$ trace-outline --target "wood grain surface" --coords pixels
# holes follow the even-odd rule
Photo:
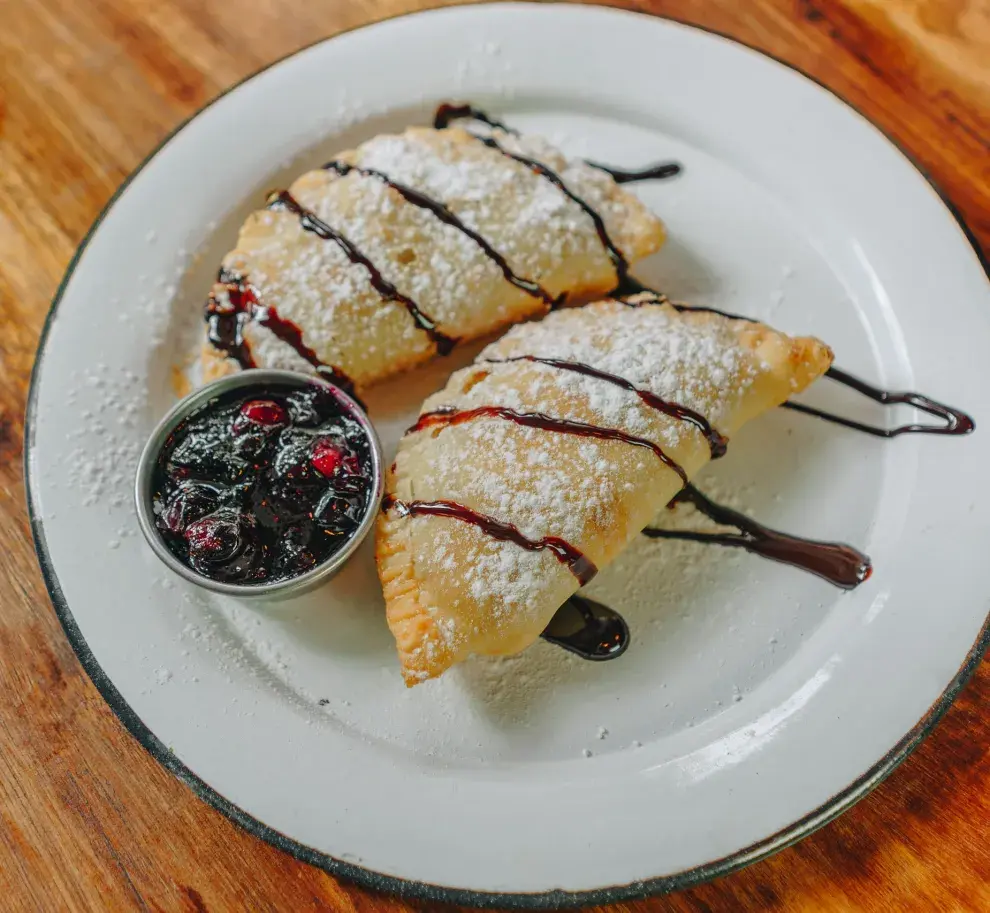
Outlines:
[[[170,911],[423,910],[427,905],[380,896],[335,880],[249,836],[201,801],[146,754],[108,709],[76,660],[51,609],[31,545],[21,469],[23,412],[35,347],[50,300],[74,249],[115,188],[173,127],[233,82],[322,35],[432,4],[429,0],[157,0],[0,0],[0,588],[0,909],[7,911],[145,910]],[[990,0],[643,0],[625,4],[725,32],[792,63],[835,90],[906,147],[956,204],[985,250],[990,241]],[[901,911],[990,910],[990,725],[986,717],[990,671],[985,663],[933,735],[886,783],[849,813],[791,849],[731,876],[669,897],[623,905],[636,911],[834,910]]]

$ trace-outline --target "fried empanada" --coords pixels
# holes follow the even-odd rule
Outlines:
[[[791,338],[759,323],[675,307],[644,295],[624,301],[610,299],[550,314],[544,320],[518,326],[484,350],[472,366],[454,373],[444,389],[426,400],[419,422],[403,438],[387,482],[387,494],[377,533],[377,563],[406,684],[437,676],[472,653],[495,655],[518,653],[536,640],[560,605],[636,536],[712,456],[722,454],[728,440],[742,424],[805,388],[828,369],[833,355],[826,345],[813,338]]]
[[[306,369],[313,365],[329,365],[361,387],[424,361],[460,340],[475,338],[545,311],[567,298],[586,298],[616,287],[628,264],[656,251],[664,241],[663,224],[605,171],[578,160],[569,160],[543,140],[495,129],[478,136],[456,126],[445,129],[411,128],[400,135],[380,135],[320,169],[306,173],[243,223],[236,248],[226,255],[208,305],[211,344],[204,349],[204,374],[208,379],[235,367],[231,354],[244,365]]]

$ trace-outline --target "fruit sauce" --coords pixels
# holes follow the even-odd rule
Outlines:
[[[327,389],[314,384],[300,387],[266,385],[263,391],[235,390],[215,398],[182,421],[168,437],[157,460],[152,483],[154,522],[166,546],[184,563],[203,576],[225,583],[253,585],[283,581],[306,573],[334,554],[351,538],[369,510],[373,484],[372,449],[365,430],[346,404]]]

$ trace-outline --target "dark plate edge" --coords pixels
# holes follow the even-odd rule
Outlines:
[[[66,602],[48,552],[43,521],[34,509],[30,469],[38,388],[45,345],[65,289],[86,247],[119,197],[160,150],[190,122],[230,92],[274,66],[322,42],[382,22],[427,12],[420,10],[367,23],[312,42],[271,63],[230,86],[168,133],[118,187],[80,242],[55,293],[41,333],[31,375],[25,420],[24,475],[27,506],[36,554],[54,610],[79,661],[105,701],[135,739],[163,766],[202,799],[248,832],[297,859],[372,890],[410,898],[484,908],[557,909],[635,900],[687,888],[738,870],[790,846],[832,821],[878,786],[927,737],[977,669],[990,644],[990,615],[953,679],[924,717],[893,747],[863,775],[806,816],[762,840],[721,859],[682,872],[643,881],[584,891],[555,890],[532,893],[486,892],[446,887],[386,875],[340,860],[303,845],[250,816],[203,781],[162,743],[129,706],[92,654]],[[819,80],[786,61],[720,31],[670,17],[650,16],[708,33],[767,57],[819,86],[882,133],[934,190],[959,226],[990,281],[990,262],[960,211],[923,168],[893,137]],[[634,15],[650,14],[613,7],[598,7]]]

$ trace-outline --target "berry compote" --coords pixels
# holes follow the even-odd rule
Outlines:
[[[237,389],[210,401],[179,424],[165,442],[157,461],[151,487],[155,525],[168,548],[184,563],[197,572],[216,581],[248,585],[284,581],[309,571],[338,551],[354,533],[369,510],[373,483],[372,453],[367,434],[348,407],[329,390],[314,384],[305,386],[266,386],[263,394]]]

